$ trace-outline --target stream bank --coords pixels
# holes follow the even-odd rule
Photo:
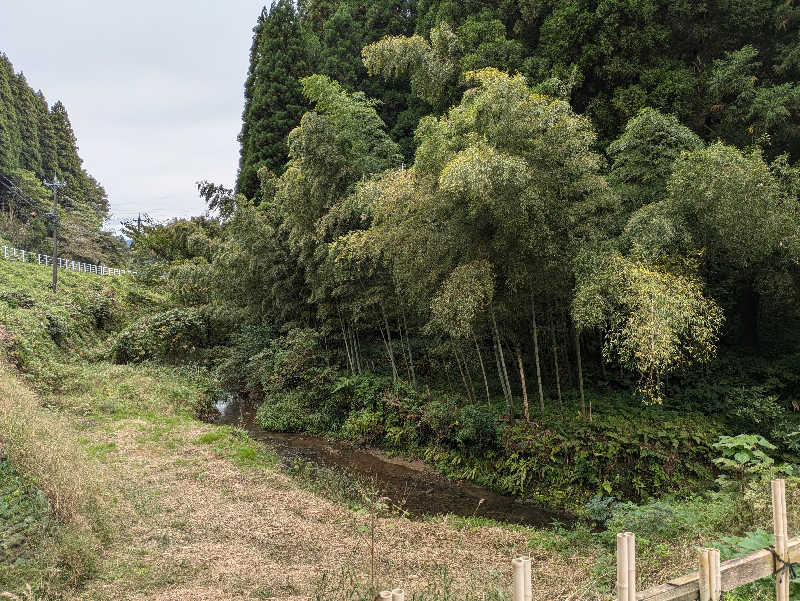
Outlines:
[[[478,516],[500,521],[531,526],[549,526],[555,521],[565,522],[573,519],[569,514],[525,503],[513,497],[502,495],[468,482],[448,480],[422,462],[391,458],[375,450],[359,448],[349,444],[308,435],[273,432],[263,429],[255,420],[255,409],[235,395],[226,395],[215,404],[218,414],[214,420],[216,424],[235,426],[247,431],[250,436],[273,447],[284,465],[300,460],[310,462],[315,465],[339,471],[366,482],[382,496],[389,498],[392,504],[414,516],[451,514],[466,517]]]

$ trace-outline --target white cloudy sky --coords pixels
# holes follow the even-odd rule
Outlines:
[[[243,91],[253,27],[265,0],[0,0],[0,52],[6,53],[17,71],[23,71],[32,87],[43,91],[51,105],[60,98],[66,106],[76,133],[85,168],[107,188],[115,222],[146,212],[159,219],[200,214],[205,209],[195,190],[195,181],[205,179],[233,186],[238,162],[237,136],[241,122]]]

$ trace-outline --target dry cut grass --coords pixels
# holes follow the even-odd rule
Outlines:
[[[527,533],[494,526],[464,528],[458,520],[413,521],[397,516],[377,516],[372,547],[373,517],[366,511],[353,511],[298,487],[290,477],[269,469],[243,468],[199,442],[210,426],[195,424],[177,425],[169,438],[169,449],[152,438],[152,425],[136,420],[126,422],[113,435],[119,486],[138,508],[139,517],[127,536],[127,540],[106,557],[106,570],[114,571],[135,561],[140,575],[130,573],[120,580],[93,583],[81,597],[88,599],[174,600],[315,599],[367,599],[371,580],[377,588],[401,586],[420,599],[503,599],[511,584],[510,557],[530,550]],[[534,553],[534,599],[600,599],[591,584],[592,557],[583,549],[575,549],[575,557],[553,553]]]
[[[15,467],[44,490],[61,522],[84,537],[76,547],[74,535],[50,543],[50,573],[34,585],[34,591],[54,599],[165,601],[177,600],[312,599],[371,600],[375,588],[405,587],[409,599],[432,601],[455,599],[506,600],[511,581],[510,557],[527,551],[534,555],[534,599],[596,600],[604,597],[596,592],[591,573],[594,560],[591,549],[575,548],[571,554],[535,548],[535,531],[474,524],[451,517],[416,522],[402,517],[348,509],[299,485],[297,481],[276,469],[267,452],[247,453],[238,440],[226,451],[216,436],[207,435],[215,428],[187,419],[177,419],[166,405],[161,418],[149,410],[136,417],[133,411],[113,412],[111,420],[84,420],[65,410],[49,410],[8,370],[0,372],[0,447],[9,454]],[[17,582],[14,590],[24,598],[24,587]]]
[[[12,461],[17,470],[33,481],[46,495],[55,514],[64,521],[89,528],[103,512],[99,506],[102,502],[100,466],[89,461],[84,450],[76,443],[74,430],[65,426],[63,417],[40,406],[38,397],[25,386],[9,369],[0,364],[0,448]]]

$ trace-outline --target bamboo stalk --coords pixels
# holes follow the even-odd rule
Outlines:
[[[525,601],[525,594],[524,577],[525,571],[524,562],[521,557],[517,557],[512,560],[513,576],[513,601]]]
[[[531,299],[532,321],[533,331],[534,353],[539,397],[540,411],[543,415],[545,411],[543,393],[539,353],[538,334],[538,328],[536,319],[535,302],[533,295],[532,295]]]
[[[525,418],[527,423],[530,423],[530,415],[528,398],[526,381],[519,342],[515,342],[515,352],[520,376],[523,399],[523,405]]]
[[[491,406],[491,399],[489,391],[488,381],[484,364],[481,351],[476,337],[472,331],[471,335],[474,342],[479,360],[480,365],[486,392],[487,403]]]
[[[380,591],[378,594],[378,599],[382,600],[391,601],[392,601],[392,592],[388,590],[383,590],[385,591]]]
[[[405,594],[404,589],[398,588],[392,590],[392,598],[391,596],[392,601],[405,601]]]

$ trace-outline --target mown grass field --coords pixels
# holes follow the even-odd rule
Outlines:
[[[507,599],[511,589],[510,557],[524,552],[534,556],[534,599],[610,600],[613,586],[613,543],[610,534],[588,527],[538,529],[500,524],[480,518],[431,517],[417,522],[387,510],[366,486],[339,479],[293,477],[282,471],[272,451],[233,428],[205,425],[195,417],[217,394],[217,382],[208,370],[198,366],[114,365],[107,360],[113,337],[130,319],[167,306],[163,295],[130,281],[66,273],[59,294],[48,291],[49,271],[33,266],[0,262],[0,456],[0,588],[25,598],[28,585],[35,599],[196,599],[372,599],[376,587],[404,586],[412,599]],[[641,586],[654,584],[693,569],[694,547],[770,526],[768,489],[755,487],[744,498],[717,493],[631,510],[622,526],[638,533]],[[790,525],[799,523],[800,493],[794,481],[789,488]],[[769,599],[771,586],[756,585],[729,599]]]

